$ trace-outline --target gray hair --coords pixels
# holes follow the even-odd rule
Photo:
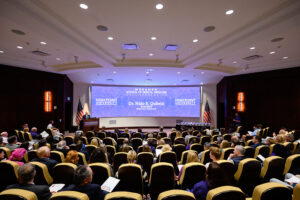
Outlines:
[[[237,151],[239,151],[241,155],[245,155],[245,151],[246,151],[244,147],[240,145],[238,145],[235,147]]]
[[[66,142],[67,141],[64,140],[60,141],[57,145],[57,149],[64,149],[65,145],[66,147]]]
[[[18,168],[18,175],[20,184],[25,184],[32,180],[34,178],[35,174],[35,169],[34,165],[30,164],[31,163],[27,163],[23,165]]]

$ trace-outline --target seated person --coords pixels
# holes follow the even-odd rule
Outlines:
[[[206,200],[206,197],[209,190],[222,186],[229,185],[230,183],[228,177],[227,177],[225,172],[223,171],[218,163],[212,162],[209,166],[206,172],[206,180],[196,183],[191,191],[195,196],[196,199],[199,200]]]
[[[243,135],[243,140],[245,143],[246,136],[256,136],[259,130],[260,131],[262,127],[262,124],[258,124],[253,126],[254,131],[252,132],[246,133],[248,134]]]
[[[38,200],[48,200],[51,196],[51,194],[49,190],[49,187],[45,185],[35,185],[34,183],[34,179],[36,172],[35,168],[32,164],[28,163],[26,163],[18,168],[18,184],[9,185],[6,189],[22,189],[27,190],[33,192],[37,195]]]
[[[17,164],[21,166],[21,165],[25,164],[22,161],[22,160],[24,157],[24,156],[26,153],[27,152],[26,149],[22,148],[17,148],[17,149],[13,151],[9,158],[9,160],[10,160],[17,163]]]
[[[220,148],[216,147],[211,147],[209,148],[210,154],[209,154],[211,161],[212,159],[212,162],[216,162],[216,161],[220,160],[221,156],[221,152]],[[209,165],[211,162],[210,162],[205,164],[206,170],[209,166]]]
[[[70,150],[72,151],[69,151],[65,159],[66,164],[67,163],[71,163],[77,165],[78,165],[79,158],[78,153],[78,152],[74,150]]]
[[[35,139],[37,137],[38,133],[37,132],[37,128],[36,127],[32,127],[30,133],[33,139]]]
[[[198,158],[200,162],[201,161],[203,154],[203,153],[205,150],[209,150],[209,149],[211,146],[212,145],[208,142],[207,141],[204,145],[204,151],[202,151],[198,154]]]
[[[93,172],[91,168],[87,165],[83,165],[78,167],[77,168],[74,173],[74,183],[63,189],[60,191],[75,191],[87,194],[89,198],[89,200],[104,200],[104,196],[108,193],[100,189],[100,186],[96,184],[92,184]]]
[[[5,155],[5,153],[3,149],[0,149],[0,161],[5,160],[6,160]]]
[[[63,141],[58,142],[56,146],[56,150],[61,152],[64,154],[65,158],[70,150],[69,146],[67,146],[67,144],[65,140],[61,140]]]
[[[18,144],[17,137],[15,136],[11,136],[7,139],[8,143],[5,147],[9,149],[11,150],[9,151],[12,151],[18,148],[19,148],[20,144],[19,142]]]
[[[228,160],[232,160],[234,163],[235,171],[236,171],[241,160],[246,159],[245,152],[245,148],[243,146],[239,145],[235,146],[233,154],[231,154],[229,155]]]
[[[50,174],[52,175],[52,170],[55,165],[59,163],[57,161],[50,158],[50,150],[47,146],[44,146],[40,147],[37,151],[37,157],[39,157],[34,159],[31,161],[40,162],[46,165]]]
[[[256,135],[256,136],[253,137],[252,142],[255,144],[249,146],[255,148],[262,145],[261,140],[262,142],[261,138],[262,137],[260,137]]]

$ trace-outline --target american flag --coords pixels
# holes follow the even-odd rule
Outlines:
[[[79,100],[77,111],[76,118],[76,122],[78,125],[79,127],[80,122],[83,117],[84,114],[82,105],[80,99]]]
[[[206,123],[211,123],[211,118],[210,109],[208,103],[208,101],[206,101],[206,102],[203,118],[203,122]]]

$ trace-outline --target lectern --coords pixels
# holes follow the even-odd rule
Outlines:
[[[91,118],[89,119],[83,119],[81,125],[82,123],[81,127],[84,132],[92,130],[94,130],[98,132],[99,130],[99,118]]]

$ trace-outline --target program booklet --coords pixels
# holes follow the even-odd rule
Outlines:
[[[112,177],[108,177],[108,179],[101,185],[101,189],[108,192],[112,192],[115,187],[116,187],[120,180],[121,179],[119,179]]]

